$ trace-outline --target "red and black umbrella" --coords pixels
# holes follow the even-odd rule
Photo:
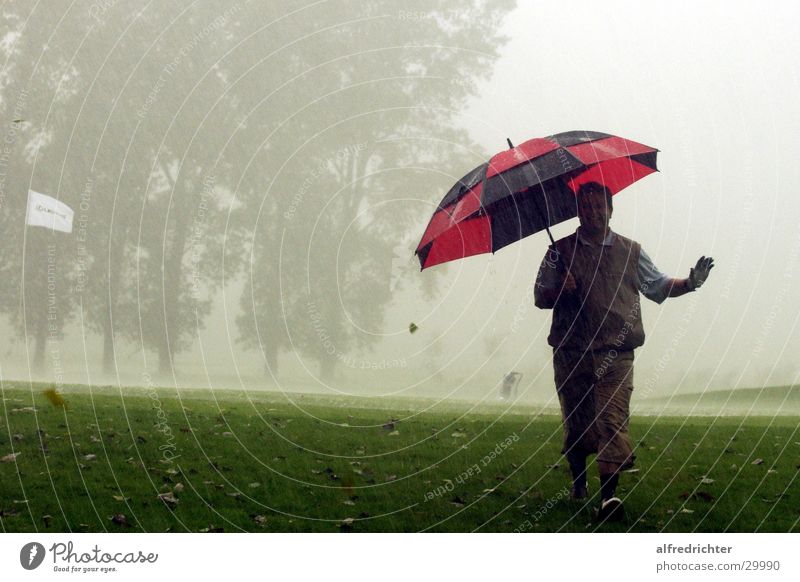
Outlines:
[[[606,186],[615,194],[639,179],[657,170],[656,163],[657,149],[629,140],[604,133],[588,131],[572,131],[527,141],[516,147],[500,152],[465,176],[451,188],[432,217],[416,251],[422,269],[468,256],[496,251],[525,237],[557,224],[577,216],[576,192],[581,185],[588,182],[597,182]]]

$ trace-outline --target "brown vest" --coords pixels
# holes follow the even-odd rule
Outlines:
[[[554,307],[551,331],[547,341],[551,346],[569,349],[602,349],[631,350],[642,345],[645,338],[640,312],[638,266],[640,245],[634,241],[614,233],[613,243],[609,246],[580,243],[577,239],[577,232],[556,242],[561,259],[560,269],[569,268],[577,284],[577,292],[571,295],[562,293]]]

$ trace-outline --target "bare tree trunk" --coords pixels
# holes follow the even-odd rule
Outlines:
[[[103,323],[103,334],[104,338],[103,357],[103,372],[110,374],[115,371],[114,336],[113,321],[113,312],[116,307],[116,299],[118,291],[118,283],[120,274],[122,253],[120,246],[122,243],[115,244],[113,240],[108,240],[111,247],[109,259],[109,292],[105,295],[106,307],[105,319]]]
[[[38,373],[44,372],[45,368],[45,356],[47,337],[44,328],[36,329],[35,336],[35,347],[34,356],[32,364],[33,370]]]
[[[176,225],[172,244],[167,246],[167,252],[164,260],[163,281],[164,311],[164,330],[159,343],[159,373],[164,374],[172,373],[175,341],[180,333],[178,319],[181,278],[188,226],[188,220],[180,206],[176,203],[173,207]],[[162,160],[162,167],[170,186],[170,190],[175,190],[175,183],[166,165]]]
[[[104,323],[104,332],[103,361],[103,373],[110,374],[115,371],[114,344],[113,332],[111,318],[111,314],[109,313]]]
[[[159,376],[167,376],[171,374],[173,370],[171,353],[165,334],[160,343],[159,342],[158,353],[159,358],[158,361]]]
[[[278,365],[278,354],[276,348],[267,347],[265,350],[265,374],[268,379],[273,377],[277,379],[279,374]]]

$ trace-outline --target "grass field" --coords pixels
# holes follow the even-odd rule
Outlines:
[[[667,397],[652,398],[640,400],[633,408],[647,413],[666,414],[721,415],[729,415],[750,416],[756,411],[763,414],[800,417],[800,386],[769,386],[762,388],[742,388],[734,390],[711,390],[699,393],[679,394]]]
[[[467,404],[294,396],[292,402],[280,394],[128,389],[65,386],[66,409],[53,404],[43,395],[46,385],[4,383],[0,422],[0,526],[4,532],[54,531],[397,532],[434,531],[483,532],[698,531],[799,531],[800,511],[800,435],[797,417],[634,417],[631,424],[637,457],[637,472],[623,474],[620,493],[628,510],[627,523],[599,526],[593,520],[596,498],[583,505],[567,499],[568,473],[560,453],[560,418],[525,407],[470,409]],[[595,494],[599,484],[594,471],[590,486]]]

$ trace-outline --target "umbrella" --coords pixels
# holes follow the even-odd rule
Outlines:
[[[496,251],[516,241],[545,229],[552,239],[549,227],[577,216],[575,194],[581,185],[588,182],[597,182],[606,186],[615,194],[636,181],[657,170],[656,161],[657,149],[630,140],[604,133],[589,131],[572,131],[526,141],[515,148],[509,140],[509,149],[501,152],[470,172],[455,184],[445,196],[434,213],[416,250],[422,269],[469,256]]]

